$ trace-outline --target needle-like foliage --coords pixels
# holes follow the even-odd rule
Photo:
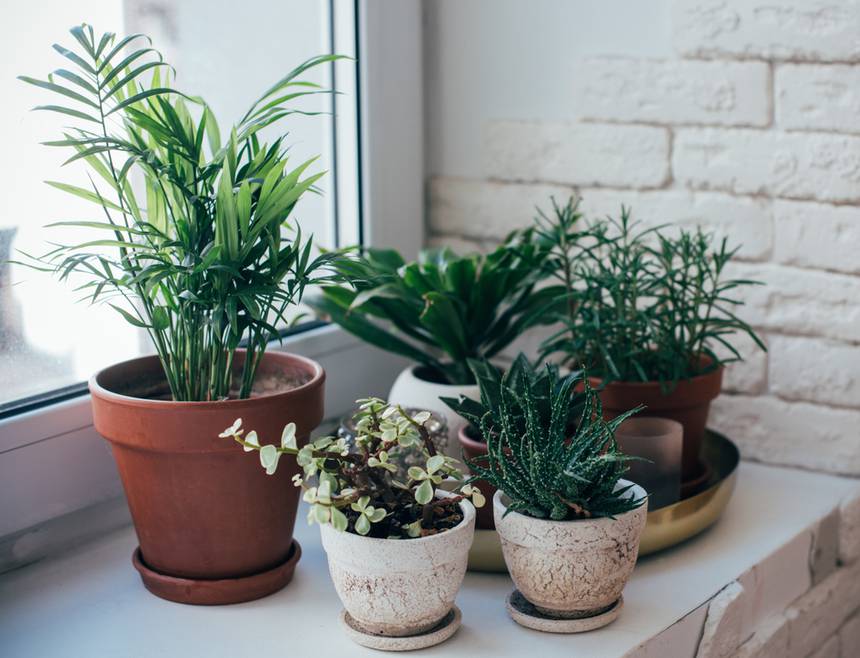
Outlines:
[[[396,251],[368,249],[359,259],[339,262],[340,273],[350,286],[325,286],[322,297],[311,302],[315,309],[360,338],[380,348],[403,355],[429,368],[441,383],[468,384],[475,382],[466,361],[494,357],[540,318],[539,309],[546,305],[547,294],[534,288],[542,276],[543,251],[525,232],[512,234],[505,242],[487,255],[471,254],[460,257],[448,248],[423,251],[415,262],[406,262]]]
[[[738,251],[727,246],[726,238],[716,243],[712,235],[699,230],[682,229],[670,236],[662,226],[646,228],[632,219],[630,208],[622,207],[620,219],[608,218],[586,224],[574,198],[561,207],[553,199],[553,214],[540,214],[536,221],[535,239],[551,252],[548,262],[556,300],[545,320],[561,322],[560,329],[542,344],[542,358],[560,354],[565,364],[584,364],[589,371],[604,378],[625,381],[659,381],[668,390],[678,381],[708,372],[724,364],[742,359],[731,339],[738,333],[746,334],[762,349],[766,349],[752,328],[735,313],[742,302],[734,296],[738,289],[759,282],[726,277],[726,266]]]
[[[516,366],[503,374],[491,367],[483,370],[484,376],[479,379],[482,402],[477,405],[460,405],[466,419],[479,427],[488,449],[487,456],[469,463],[477,479],[484,479],[510,498],[508,509],[535,517],[563,520],[597,517],[613,517],[640,506],[644,499],[636,499],[627,487],[616,486],[626,470],[626,463],[630,458],[620,453],[614,437],[616,428],[638,409],[631,410],[610,421],[604,421],[598,396],[581,372],[560,376],[558,366],[546,365],[544,370],[534,370],[521,355]]]
[[[147,330],[160,358],[172,394],[175,400],[207,400],[249,396],[259,361],[290,306],[299,301],[307,285],[327,280],[326,269],[338,254],[312,255],[312,244],[289,219],[298,201],[325,172],[306,174],[314,160],[295,165],[289,160],[282,136],[267,144],[260,142],[259,131],[301,111],[291,107],[292,102],[307,95],[329,92],[301,77],[309,70],[337,58],[333,56],[314,57],[292,70],[255,101],[224,141],[213,113],[202,99],[189,97],[170,86],[171,70],[143,34],[117,40],[111,32],[98,37],[90,26],[73,27],[74,47],[53,46],[68,63],[43,80],[24,76],[19,79],[52,92],[57,103],[34,108],[66,115],[73,123],[59,139],[45,144],[73,151],[66,163],[81,162],[89,166],[91,190],[49,180],[50,185],[98,205],[98,215],[87,221],[61,221],[54,224],[79,228],[89,237],[78,243],[57,245],[43,256],[27,256],[26,263],[65,279],[78,274],[86,281],[78,289],[92,302],[106,300],[133,325]],[[233,382],[234,354],[242,341],[248,350],[238,385]]]

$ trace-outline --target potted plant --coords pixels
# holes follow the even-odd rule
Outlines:
[[[333,57],[318,57],[303,63],[265,92],[223,141],[215,116],[203,100],[186,96],[170,85],[170,69],[139,34],[119,40],[110,32],[99,37],[86,25],[72,29],[74,49],[53,46],[72,65],[40,80],[23,76],[24,81],[51,91],[59,102],[36,109],[63,113],[77,124],[48,145],[72,149],[68,163],[77,161],[90,166],[92,189],[49,183],[99,206],[99,219],[59,223],[101,235],[71,244],[60,244],[29,264],[75,282],[91,302],[107,301],[133,325],[146,331],[157,354],[109,366],[90,379],[95,427],[111,444],[140,543],[133,560],[147,588],[159,596],[186,603],[232,603],[270,594],[288,583],[301,551],[292,534],[299,495],[289,487],[290,468],[266,480],[217,438],[217,432],[239,415],[269,434],[291,421],[303,441],[322,419],[324,371],[317,363],[295,355],[266,351],[269,343],[289,321],[287,311],[301,299],[306,286],[327,281],[337,253],[312,256],[312,245],[289,220],[295,205],[323,174],[305,174],[313,161],[295,165],[289,161],[282,138],[263,144],[259,131],[296,112],[287,102],[322,90],[301,75]]]
[[[455,460],[438,453],[426,425],[431,412],[408,413],[404,408],[373,398],[359,401],[360,409],[354,420],[356,433],[352,444],[343,438],[325,437],[299,448],[292,423],[284,428],[280,445],[261,445],[257,432],[242,433],[240,419],[221,435],[231,437],[249,451],[258,451],[261,464],[269,475],[276,473],[281,455],[294,455],[304,474],[294,476],[294,483],[304,491],[304,500],[309,503],[308,521],[319,525],[334,585],[346,611],[341,618],[350,636],[358,643],[380,649],[403,650],[430,646],[450,637],[460,624],[460,614],[453,603],[465,574],[468,551],[473,538],[475,511],[470,499],[479,506],[485,503],[481,492],[471,485],[463,485],[455,495],[438,488],[445,478],[463,482]],[[399,480],[394,462],[400,450],[420,451],[422,462],[409,467],[406,479]]]
[[[578,201],[571,199],[562,207],[553,202],[552,218],[539,213],[534,237],[552,253],[548,260],[557,301],[552,313],[546,314],[546,320],[561,322],[560,329],[542,344],[542,357],[561,356],[562,363],[585,367],[595,376],[591,382],[600,388],[604,411],[609,419],[636,405],[645,405],[642,415],[664,417],[680,422],[684,427],[682,477],[688,484],[702,478],[704,471],[699,456],[711,401],[720,394],[725,364],[742,359],[731,339],[737,333],[747,334],[761,349],[767,349],[752,328],[735,314],[741,303],[735,297],[736,290],[758,282],[727,277],[726,266],[738,250],[728,248],[725,239],[715,244],[712,236],[701,231],[680,230],[673,236],[665,234],[662,227],[644,228],[632,220],[630,210],[622,206],[620,219],[608,218],[581,228]]]
[[[349,285],[323,287],[323,296],[311,302],[312,306],[348,331],[376,347],[402,355],[414,362],[401,373],[390,391],[389,400],[394,403],[436,411],[444,416],[448,424],[452,456],[459,457],[456,435],[460,419],[439,400],[440,396],[478,395],[477,385],[467,363],[468,359],[492,359],[540,317],[534,310],[544,304],[545,294],[535,290],[535,285],[542,277],[541,264],[544,253],[527,231],[513,234],[488,255],[471,254],[460,257],[447,248],[422,251],[416,261],[407,262],[393,250],[367,249],[359,258],[340,263],[340,272]]]
[[[510,371],[502,377],[497,406],[484,415],[480,424],[489,448],[485,465],[472,465],[477,476],[497,488],[493,501],[496,528],[501,539],[504,558],[516,588],[508,601],[508,610],[517,622],[540,631],[575,632],[603,626],[616,618],[622,605],[621,594],[637,560],[639,540],[646,521],[647,501],[644,489],[622,479],[628,458],[619,452],[613,432],[635,409],[608,421],[603,419],[598,396],[579,372],[560,377],[557,366],[547,365],[547,377],[537,378],[533,372],[521,371],[524,381],[513,387]],[[578,384],[584,387],[580,417],[571,420],[571,399]],[[540,412],[542,404],[549,404],[548,417]]]
[[[490,433],[490,439],[498,436],[499,429],[492,422],[500,415],[502,380],[504,375],[506,383],[519,397],[531,390],[541,422],[549,423],[551,413],[549,398],[545,395],[548,380],[553,376],[549,370],[535,366],[521,353],[515,359],[506,373],[488,362],[479,360],[469,360],[468,364],[478,384],[479,396],[475,399],[462,395],[458,398],[442,397],[442,401],[467,423],[460,425],[458,438],[469,465],[486,466],[488,455],[488,439],[485,432]],[[493,510],[488,506],[477,511],[477,528],[482,529],[495,529]],[[585,396],[580,392],[573,392],[570,397],[569,419],[575,420],[581,411]],[[492,497],[497,489],[488,482],[478,479],[475,483],[488,499]],[[576,428],[569,426],[567,432],[574,433]]]

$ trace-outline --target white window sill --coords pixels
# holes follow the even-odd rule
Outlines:
[[[52,559],[0,576],[0,629],[4,656],[165,656],[206,655],[210,657],[256,655],[380,655],[352,644],[338,626],[339,603],[331,582],[317,527],[305,526],[301,510],[296,533],[304,551],[293,582],[283,591],[252,603],[221,607],[193,607],[166,602],[146,593],[129,560],[137,541],[130,526]],[[709,600],[724,587],[754,567],[764,567],[785,594],[811,586],[812,576],[806,564],[814,531],[843,498],[860,495],[860,482],[837,477],[743,462],[735,494],[723,518],[712,530],[676,549],[642,559],[624,593],[626,603],[619,620],[604,629],[576,636],[542,634],[521,628],[508,618],[503,601],[513,586],[506,575],[468,574],[457,601],[463,613],[463,627],[445,644],[432,650],[433,655],[492,657],[503,655],[580,656],[620,656],[624,655],[695,656]],[[762,617],[779,612],[790,602],[766,595],[752,615]],[[801,568],[790,558],[800,554]]]

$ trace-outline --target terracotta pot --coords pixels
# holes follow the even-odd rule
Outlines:
[[[323,417],[324,371],[316,362],[294,355],[271,352],[265,354],[258,369],[256,389],[269,387],[247,399],[210,402],[175,402],[170,399],[161,364],[155,356],[130,360],[102,370],[90,380],[95,428],[111,444],[140,544],[135,563],[147,588],[158,596],[185,603],[209,604],[247,601],[277,591],[289,582],[300,552],[292,537],[300,491],[290,481],[298,469],[293,459],[282,463],[276,474],[267,477],[255,455],[246,454],[234,441],[217,436],[237,418],[242,418],[244,428],[257,430],[261,443],[277,443],[287,422],[296,422],[298,439],[304,442]],[[238,353],[236,367],[240,367],[245,354]]]
[[[414,365],[403,370],[393,384],[388,397],[390,402],[409,407],[437,412],[445,419],[448,429],[448,443],[440,451],[458,460],[462,460],[462,453],[457,437],[459,427],[466,422],[460,416],[441,401],[439,397],[448,397],[457,398],[461,395],[480,400],[480,391],[478,385],[451,385],[432,380],[432,373],[426,366]]]
[[[420,634],[436,627],[452,608],[466,571],[468,554],[474,536],[475,508],[467,500],[460,503],[464,518],[456,527],[436,535],[412,539],[385,539],[364,537],[354,533],[340,532],[327,525],[321,526],[322,544],[327,554],[330,573],[339,597],[348,613],[363,632],[375,635],[401,637]]]
[[[682,480],[687,481],[693,480],[702,474],[700,453],[711,402],[720,394],[724,369],[720,367],[705,374],[679,381],[674,389],[667,393],[662,392],[660,382],[611,382],[600,393],[605,419],[610,419],[640,404],[644,404],[646,408],[637,414],[638,417],[662,417],[680,422],[684,429],[682,464]],[[596,387],[601,385],[601,379],[591,378],[591,384]]]
[[[472,438],[469,434],[469,425],[461,425],[457,435],[467,462],[488,455],[487,446],[485,442]],[[495,529],[493,510],[491,505],[487,504],[476,510],[477,516],[476,527],[480,529]],[[495,487],[485,480],[479,480],[474,483],[489,502],[491,501],[496,491]]]
[[[555,521],[530,517],[517,512],[505,513],[510,499],[498,490],[493,499],[496,527],[501,540],[505,561],[517,589],[541,614],[556,618],[582,618],[599,614],[618,600],[636,563],[640,538],[647,517],[647,501],[637,508],[616,517],[566,521]],[[638,498],[647,495],[641,487],[635,484],[630,494]],[[619,486],[632,484],[620,479]]]

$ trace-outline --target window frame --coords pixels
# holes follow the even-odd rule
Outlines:
[[[335,121],[334,142],[335,164],[359,156],[356,168],[336,167],[337,191],[330,202],[343,213],[335,226],[337,242],[395,248],[413,257],[424,243],[424,182],[423,81],[420,0],[400,0],[396,3],[380,3],[369,0],[329,0],[333,52],[354,51],[358,54],[356,68],[346,61],[333,71],[333,83],[344,83],[335,110],[349,99],[356,103],[355,122]],[[0,418],[0,495],[6,503],[0,522],[0,572],[40,558],[63,547],[128,522],[121,486],[107,445],[93,429],[89,395],[80,384],[63,391],[63,399],[46,399]],[[367,345],[336,326],[317,322],[298,328],[273,344],[270,349],[291,351],[318,360],[328,372],[326,391],[326,417],[330,422],[349,410],[357,396],[386,393],[396,373],[406,365],[406,360]],[[348,169],[354,169],[355,185],[349,181]],[[349,69],[356,71],[351,83]]]

